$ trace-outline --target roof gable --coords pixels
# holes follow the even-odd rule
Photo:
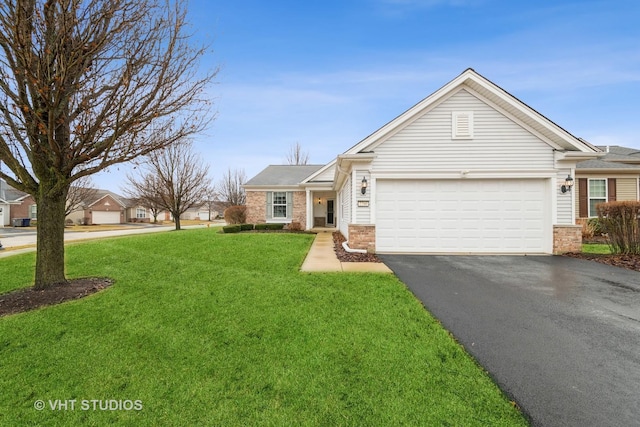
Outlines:
[[[95,196],[91,198],[95,200],[89,200],[85,201],[88,207],[94,206],[101,202],[105,199],[109,198],[122,207],[125,208],[127,207],[125,203],[121,200],[122,198],[114,193],[107,190],[95,190]]]
[[[345,152],[345,154],[354,154],[373,150],[376,146],[437,106],[461,90],[466,90],[523,127],[535,135],[550,146],[559,151],[574,151],[586,153],[599,153],[600,150],[583,140],[574,136],[547,118],[470,68],[435,92],[412,107]]]

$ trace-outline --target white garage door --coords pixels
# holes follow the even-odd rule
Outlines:
[[[376,194],[376,250],[380,252],[429,253],[541,253],[550,252],[552,235],[546,181],[542,179],[518,180],[378,180]]]
[[[92,224],[120,224],[120,211],[93,211],[92,216]]]

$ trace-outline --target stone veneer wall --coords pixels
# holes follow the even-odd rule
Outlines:
[[[568,252],[582,252],[582,225],[553,225],[553,254],[560,254]]]
[[[375,225],[349,224],[348,229],[349,237],[348,242],[348,246],[353,249],[364,249],[371,253],[375,253]]]

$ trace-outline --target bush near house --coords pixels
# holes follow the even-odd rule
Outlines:
[[[242,230],[241,225],[228,225],[222,227],[224,233],[237,233],[241,231]]]
[[[237,205],[239,206],[232,206],[228,208],[224,211],[224,217],[225,221],[229,224],[242,224],[246,223],[246,206]]]
[[[254,229],[254,225],[252,224],[242,224],[240,225],[241,231],[250,231]]]
[[[607,234],[607,241],[611,249],[611,252],[615,254],[640,254],[640,202],[636,201],[619,201],[613,202],[600,203],[596,205],[599,221],[602,228],[602,232]]]
[[[583,239],[590,239],[596,236],[600,236],[603,234],[601,222],[599,218],[590,218],[582,222],[582,235]]]

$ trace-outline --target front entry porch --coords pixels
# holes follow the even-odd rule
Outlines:
[[[337,208],[336,193],[332,191],[309,191],[307,200],[308,206],[307,229],[330,231],[335,230],[337,223]]]

